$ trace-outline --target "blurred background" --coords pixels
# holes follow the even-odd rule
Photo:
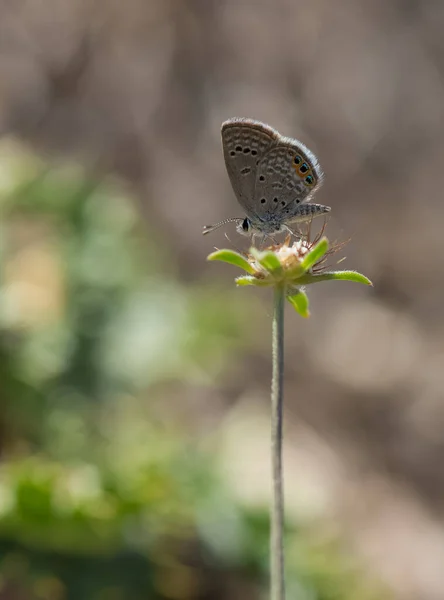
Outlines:
[[[242,214],[232,191],[222,158],[219,124],[228,117],[245,116],[265,121],[285,135],[299,138],[317,154],[327,178],[316,200],[333,208],[326,232],[330,239],[351,240],[343,252],[346,267],[360,270],[374,281],[374,290],[341,282],[310,288],[312,319],[304,320],[286,308],[286,437],[285,446],[288,597],[303,600],[442,600],[444,577],[444,367],[443,245],[444,73],[444,4],[438,0],[154,0],[146,1],[0,0],[0,600],[257,600],[267,598],[269,471],[270,294],[233,286],[234,268],[205,262],[214,246],[246,247],[232,226],[203,238],[202,225]]]

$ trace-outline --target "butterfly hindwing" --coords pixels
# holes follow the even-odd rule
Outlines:
[[[281,137],[277,145],[268,151],[258,166],[255,185],[255,203],[258,207],[257,211],[259,216],[282,214],[282,222],[289,221],[298,213],[299,205],[307,202],[323,180],[323,173],[314,155],[302,144],[296,140]]]

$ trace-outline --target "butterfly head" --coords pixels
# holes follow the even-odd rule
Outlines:
[[[247,236],[258,234],[272,235],[281,232],[286,226],[281,223],[279,219],[273,218],[256,218],[252,219],[246,216],[244,219],[238,221],[236,228],[237,232],[242,235]]]
[[[252,227],[252,223],[250,219],[246,217],[241,221],[237,223],[236,230],[237,232],[242,235],[247,235],[251,234]]]

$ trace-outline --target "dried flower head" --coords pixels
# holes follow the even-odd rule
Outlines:
[[[265,286],[282,286],[285,290],[287,298],[290,302],[302,316],[308,316],[308,299],[303,288],[308,284],[331,280],[347,280],[372,285],[370,280],[363,275],[354,271],[333,271],[327,270],[327,259],[343,247],[346,243],[336,243],[331,246],[322,231],[312,242],[308,235],[296,241],[291,242],[290,236],[281,244],[277,244],[261,251],[252,247],[246,255],[230,250],[218,250],[208,256],[208,260],[220,260],[242,268],[248,273],[235,279],[238,286],[248,285]]]

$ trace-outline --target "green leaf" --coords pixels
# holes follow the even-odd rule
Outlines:
[[[231,250],[226,249],[222,249],[214,252],[210,254],[206,259],[212,261],[216,260],[226,262],[235,266],[237,266],[243,269],[251,275],[255,273],[254,269],[246,259],[240,254]]]
[[[329,245],[326,237],[323,237],[309,252],[305,257],[301,263],[301,268],[306,272],[311,268],[318,262],[319,262],[328,250]]]
[[[278,258],[274,252],[270,251],[259,251],[255,248],[253,246],[250,250],[250,252],[254,257],[261,265],[265,269],[272,274],[277,274],[282,272],[282,267],[280,262]]]
[[[372,282],[366,277],[358,272],[354,271],[334,271],[330,272],[326,272],[319,274],[307,274],[302,276],[297,282],[304,285],[323,281],[336,280],[342,280],[356,282],[368,285],[373,286]]]
[[[273,285],[269,280],[261,279],[251,276],[241,276],[236,278],[236,284],[239,286],[256,285],[254,286],[264,287],[268,286]]]
[[[307,318],[310,316],[309,307],[309,301],[307,296],[304,291],[300,291],[296,294],[287,296],[287,299],[292,305],[295,309],[302,317]]]

